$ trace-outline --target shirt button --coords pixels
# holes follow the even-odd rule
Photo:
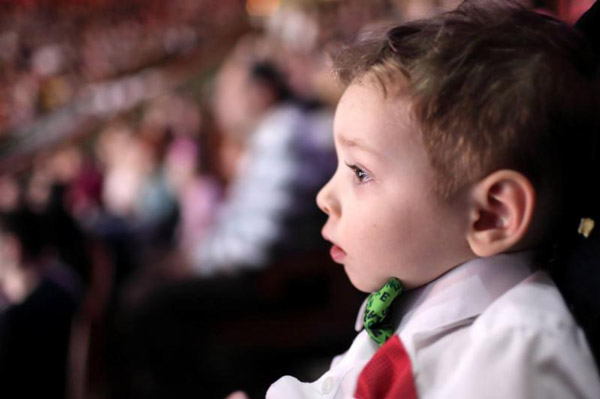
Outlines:
[[[321,389],[323,394],[329,394],[333,389],[335,384],[335,380],[332,376],[328,377],[323,381]]]

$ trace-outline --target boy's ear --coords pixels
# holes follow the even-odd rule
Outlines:
[[[471,193],[472,197],[469,213],[469,223],[467,235],[467,241],[472,251],[477,255],[482,257],[489,256],[504,252],[516,246],[524,237],[530,226],[536,201],[536,193],[529,179],[520,173],[512,170],[499,170],[479,181],[473,188]]]

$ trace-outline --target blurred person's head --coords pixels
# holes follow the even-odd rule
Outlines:
[[[407,22],[430,17],[441,12],[455,10],[464,0],[393,0],[392,2],[399,16],[402,20]],[[533,2],[532,0],[511,0],[522,4],[526,6],[531,6]]]
[[[101,132],[98,138],[95,149],[99,161],[105,176],[102,188],[102,202],[108,211],[117,215],[130,216],[140,190],[146,179],[156,171],[159,165],[156,150],[156,143],[152,140],[135,133],[130,125],[120,121],[112,123]]]
[[[202,123],[199,107],[193,100],[182,95],[174,93],[170,93],[153,100],[148,106],[144,113],[141,123],[141,130],[158,135],[161,132],[170,131],[173,136],[195,136],[199,133]]]
[[[179,137],[173,141],[169,147],[164,161],[165,174],[169,184],[174,191],[179,192],[184,189],[187,184],[196,176],[201,161],[200,156],[200,149],[197,142],[185,137]]]
[[[58,148],[37,154],[33,162],[27,181],[25,193],[26,200],[33,211],[40,212],[45,211],[52,196],[52,190],[54,186],[62,186],[66,187],[70,186],[81,173],[83,168],[83,154],[81,149],[75,145],[71,144],[67,144]]]
[[[265,109],[274,104],[294,99],[292,93],[280,68],[274,62],[267,60],[254,62],[250,67],[248,75],[250,84],[254,91],[254,99],[258,101],[257,109]]]
[[[9,175],[0,175],[0,212],[6,212],[16,208],[19,203],[21,199],[21,195],[20,188],[16,180],[13,176]]]
[[[127,149],[131,147],[133,140],[133,131],[128,125],[122,122],[115,122],[109,124],[106,128],[101,131],[98,137],[94,148],[96,156],[102,167],[107,168],[111,168],[116,166],[123,161],[123,156]]]
[[[46,246],[41,217],[25,207],[20,207],[0,214],[0,287],[8,298],[15,303],[23,300],[33,288],[37,280],[40,266],[44,261]]]
[[[282,70],[272,61],[259,56],[256,45],[241,42],[224,64],[216,78],[214,92],[214,111],[216,122],[226,133],[242,137],[249,133],[271,107],[279,103],[294,98]]]
[[[50,198],[51,188],[55,182],[49,166],[49,159],[47,154],[39,154],[32,167],[25,186],[24,193],[25,198],[30,207],[37,212],[42,212],[46,207]]]
[[[83,167],[83,154],[81,149],[77,145],[69,144],[56,150],[50,157],[47,165],[50,173],[55,181],[59,183],[66,184],[70,183],[80,174]]]
[[[229,59],[223,64],[214,82],[213,109],[215,117],[215,121],[219,127],[225,134],[240,137],[244,137],[245,133],[250,129],[253,118],[248,114],[243,96],[243,89],[245,82],[246,73],[243,64],[232,59]]]
[[[437,13],[440,7],[440,0],[393,0],[397,11],[401,19],[405,21],[410,21],[429,17]]]
[[[163,163],[167,161],[165,158],[169,153],[169,148],[173,141],[179,138],[197,138],[200,132],[200,128],[202,123],[199,107],[194,101],[179,94],[171,93],[154,100],[150,103],[145,111],[139,127],[139,133],[143,143],[156,163]]]

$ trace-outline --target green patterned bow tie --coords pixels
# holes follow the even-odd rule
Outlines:
[[[364,326],[370,336],[377,344],[382,345],[392,336],[394,331],[393,327],[386,318],[390,306],[393,301],[403,290],[403,286],[400,280],[396,278],[391,278],[381,289],[373,293],[368,297],[364,317]]]

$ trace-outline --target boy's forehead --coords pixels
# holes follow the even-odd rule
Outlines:
[[[334,123],[334,134],[337,144],[349,147],[368,147],[382,139],[399,139],[404,135],[413,136],[414,122],[410,115],[411,111],[411,103],[407,96],[400,95],[392,96],[386,96],[378,85],[368,82],[362,81],[349,85],[344,92],[337,107]],[[391,133],[392,137],[388,137]]]
[[[342,147],[349,148],[353,148],[361,150],[370,153],[374,155],[381,155],[378,148],[367,141],[359,137],[353,137],[355,136],[347,137],[342,134],[337,135],[337,141]]]

